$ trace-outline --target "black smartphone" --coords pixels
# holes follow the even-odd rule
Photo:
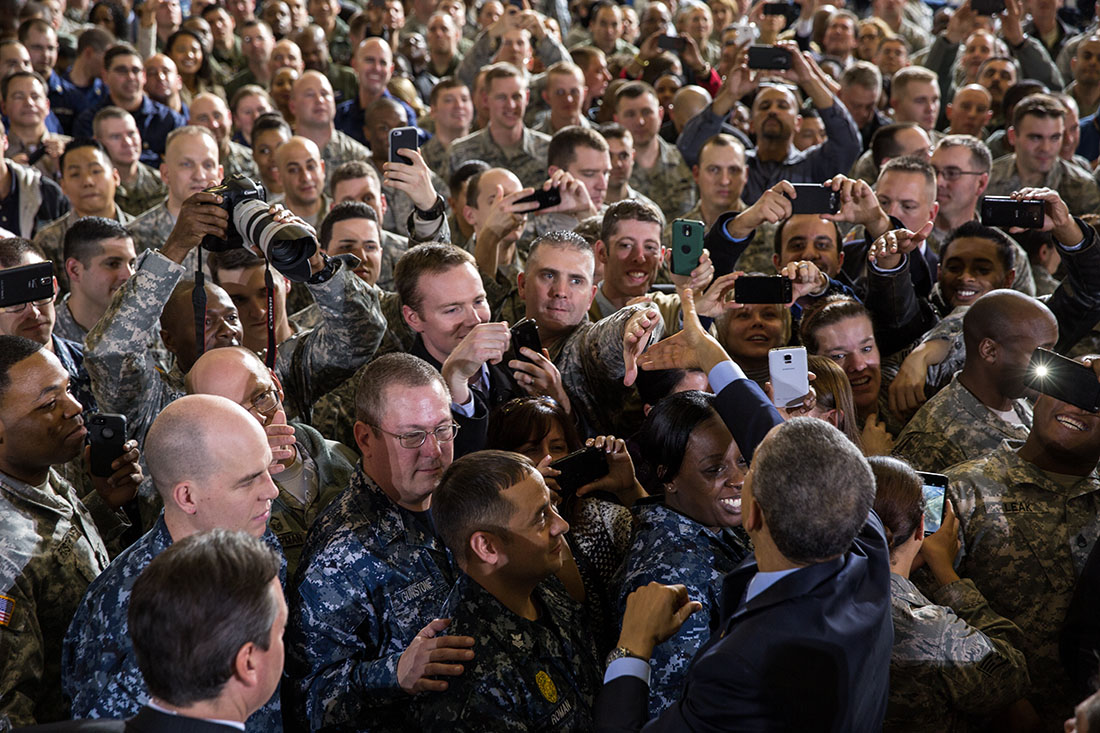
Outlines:
[[[1039,348],[1032,355],[1025,378],[1026,385],[1054,398],[1093,413],[1100,412],[1100,384],[1095,373],[1091,367],[1047,349]]]
[[[663,50],[669,51],[675,54],[679,54],[683,53],[686,47],[687,43],[685,38],[678,36],[670,36],[666,35],[658,38],[658,47]]]
[[[549,466],[561,472],[555,479],[563,496],[574,494],[580,488],[607,475],[609,471],[606,454],[602,448],[590,447],[583,448],[549,464]]]
[[[784,48],[771,45],[752,45],[748,51],[748,65],[750,69],[785,70],[792,68],[792,61],[790,53]]]
[[[91,447],[90,458],[90,468],[93,476],[108,477],[113,474],[112,463],[124,453],[124,447],[127,438],[126,434],[127,424],[125,416],[116,414],[94,413],[88,419],[88,442]]]
[[[792,280],[783,276],[744,276],[738,278],[734,283],[734,301],[743,304],[786,304],[790,302],[793,296]]]
[[[1034,229],[1042,228],[1045,222],[1044,201],[1030,199],[1016,200],[1010,197],[998,196],[986,196],[982,201],[980,211],[980,217],[982,225],[1006,228],[1015,227]]]
[[[53,282],[53,266],[51,262],[40,262],[33,264],[6,269],[0,272],[0,307],[3,307],[44,300],[51,297],[55,294]]]
[[[971,7],[978,15],[989,16],[995,15],[1006,10],[1005,0],[971,0]]]
[[[793,183],[796,193],[796,197],[792,199],[792,215],[799,214],[836,214],[840,208],[839,193],[821,184],[807,183]]]
[[[671,270],[673,274],[687,276],[697,267],[704,248],[704,223],[696,220],[682,219],[676,219],[673,223],[672,240]]]
[[[392,129],[389,134],[389,161],[403,163],[408,165],[412,165],[413,161],[406,156],[397,154],[397,150],[405,148],[417,150],[419,146],[419,138],[417,128],[413,127],[403,127]]]
[[[762,10],[763,15],[787,15],[793,7],[793,5],[783,2],[768,2],[763,5]]]
[[[542,346],[536,321],[529,317],[518,322],[510,329],[512,349],[517,360],[528,362],[533,361],[521,353],[521,348],[526,347],[541,355]]]
[[[531,195],[516,200],[516,204],[532,202],[538,203],[538,207],[532,211],[524,212],[529,214],[544,210],[561,204],[561,195],[558,187],[553,187],[548,190],[537,188]]]
[[[944,474],[923,472],[917,472],[922,482],[922,491],[924,499],[924,520],[926,534],[931,534],[937,531],[942,524],[948,480]]]

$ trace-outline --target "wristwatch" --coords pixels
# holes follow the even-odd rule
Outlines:
[[[625,647],[620,646],[612,650],[608,655],[606,659],[605,668],[618,659],[628,658],[642,659]]]
[[[422,210],[414,206],[416,215],[422,220],[426,222],[430,221],[434,221],[442,217],[445,211],[445,203],[443,197],[437,194],[436,200],[433,206],[427,210]]]

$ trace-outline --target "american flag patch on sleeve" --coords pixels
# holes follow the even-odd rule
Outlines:
[[[14,611],[14,599],[4,595],[0,595],[0,626],[7,626],[10,624]]]

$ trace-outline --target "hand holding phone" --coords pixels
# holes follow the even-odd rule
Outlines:
[[[603,449],[593,446],[589,446],[573,452],[566,456],[550,463],[550,467],[560,472],[555,478],[563,498],[575,494],[578,489],[608,475],[609,469],[606,453]]]
[[[771,45],[753,45],[748,48],[748,65],[750,69],[777,70],[788,70],[792,68],[791,54],[784,48]]]
[[[125,452],[127,422],[125,416],[116,414],[97,413],[90,416],[88,420],[88,442],[90,446],[90,471],[93,476],[104,478],[109,477],[115,472],[111,464]]]
[[[940,527],[943,521],[944,508],[946,500],[945,495],[948,484],[948,480],[945,475],[937,473],[917,472],[922,481],[922,491],[924,502],[925,535],[935,533]]]
[[[390,130],[389,137],[389,161],[402,163],[408,165],[413,165],[413,161],[406,156],[398,154],[397,151],[401,149],[409,149],[418,150],[419,146],[419,134],[417,128],[413,127],[401,127]]]
[[[40,262],[32,264],[0,270],[0,307],[12,306],[32,302],[38,302],[52,299],[55,294],[53,267],[52,262]]]
[[[1038,348],[1032,355],[1025,378],[1026,385],[1044,394],[1092,413],[1100,412],[1100,383],[1092,367],[1060,355],[1048,349]]]
[[[698,265],[704,249],[704,223],[696,220],[682,219],[677,219],[673,221],[672,236],[671,270],[674,275],[689,276]]]
[[[542,346],[536,321],[531,318],[527,318],[515,324],[511,329],[511,343],[516,359],[524,362],[535,363],[520,351],[524,347],[528,348],[540,355],[542,351]]]
[[[1045,222],[1045,202],[1038,199],[1023,199],[1017,200],[1011,197],[1003,196],[985,196],[981,202],[980,211],[980,217],[982,225],[1004,228],[1018,228],[1041,229]]]
[[[785,408],[800,401],[810,392],[807,353],[805,347],[793,347],[789,348],[774,348],[769,350],[769,377],[773,393],[773,403],[778,407]]]
[[[796,196],[791,198],[792,206],[792,215],[801,214],[837,214],[840,209],[840,194],[824,184],[804,183],[792,183]]]
[[[665,35],[658,38],[657,44],[660,49],[671,52],[677,55],[682,54],[686,47],[686,39],[679,36],[673,36]]]
[[[789,278],[782,276],[741,276],[734,282],[734,301],[743,304],[781,304],[785,305],[791,302],[793,298],[793,287],[792,282]]]
[[[523,213],[529,214],[551,208],[561,204],[562,199],[559,187],[551,187],[548,191],[538,187],[532,194],[516,200],[514,204],[538,203],[537,208]]]

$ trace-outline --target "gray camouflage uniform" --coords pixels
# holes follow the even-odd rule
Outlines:
[[[990,716],[1024,696],[1029,687],[1026,659],[1015,645],[1020,643],[1021,632],[1013,623],[995,613],[970,580],[962,579],[939,588],[932,594],[935,601],[928,600],[908,578],[891,573],[891,600],[894,640],[891,656],[889,699],[883,729],[889,733],[932,733],[940,731],[982,730]]]
[[[110,563],[106,543],[129,526],[93,492],[83,504],[70,484],[51,468],[45,486],[35,487],[0,473],[0,721],[6,715],[16,727],[69,719],[69,703],[61,694],[61,642],[86,588]]]
[[[1100,189],[1092,176],[1059,157],[1055,159],[1054,164],[1043,185],[1058,192],[1072,215],[1079,216],[1100,211]],[[994,161],[985,195],[1006,196],[1024,187],[1016,170],[1016,157],[1014,153],[1002,157]]]
[[[393,503],[359,466],[348,487],[318,518],[310,532],[301,560],[286,635],[288,684],[284,688],[288,697],[294,694],[293,716],[313,730],[324,728],[407,732],[412,698],[399,687],[397,675],[398,658],[422,627],[436,617],[457,573],[450,554],[430,530],[427,520]]]
[[[409,195],[390,186],[384,185],[382,191],[387,203],[387,208],[382,221],[382,228],[405,237],[409,237],[409,221],[415,209],[415,205]],[[445,210],[444,217],[449,208],[446,203],[449,190],[442,178],[431,170],[431,181],[437,195],[441,196],[444,202]],[[383,173],[379,172],[380,178]]]
[[[321,153],[325,168],[326,179],[325,184],[326,188],[332,174],[340,164],[353,160],[369,162],[371,153],[369,149],[341,131],[333,128],[332,135]]]
[[[919,409],[896,440],[893,453],[909,462],[919,470],[938,473],[955,464],[987,455],[1005,439],[1026,440],[1032,423],[1032,409],[1024,399],[1013,400],[1012,407],[1023,425],[1012,425],[1001,418],[963,386],[956,374],[950,384],[934,396]]]
[[[450,158],[451,166],[449,170],[455,170],[467,161],[478,159],[484,161],[493,167],[505,168],[513,172],[525,187],[536,187],[542,185],[547,179],[547,155],[550,137],[525,127],[520,145],[510,151],[503,149],[492,139],[489,129],[485,128],[452,142]]]
[[[167,210],[167,201],[165,201],[132,220],[127,227],[133,237],[135,248],[138,254],[151,249],[157,249],[167,240],[175,225],[175,217]],[[193,266],[187,268],[188,272],[195,270]],[[197,258],[188,256],[193,260]]]
[[[636,161],[629,181],[630,185],[639,190],[656,202],[669,221],[692,209],[697,199],[697,190],[690,170],[676,146],[657,136],[659,151],[654,167],[645,169]]]
[[[224,170],[224,176],[228,178],[237,175],[242,175],[250,177],[256,182],[260,182],[259,170],[253,158],[251,148],[231,140],[227,142],[228,148],[225,156],[221,162]]]
[[[132,184],[120,184],[116,187],[115,196],[115,203],[133,217],[137,217],[164,201],[168,194],[168,189],[153,169],[142,163],[138,163],[138,175]]]
[[[64,289],[68,290],[68,281],[64,266],[65,261],[63,248],[65,235],[72,225],[80,218],[75,211],[71,211],[64,216],[39,229],[33,240],[42,250],[47,260],[54,262],[59,281]],[[115,220],[126,227],[135,219],[116,204],[115,209]]]
[[[963,545],[957,565],[960,576],[970,578],[992,606],[1024,632],[1020,648],[1027,657],[1032,686],[1030,698],[1048,730],[1055,728],[1071,713],[1077,700],[1058,656],[1058,638],[1077,579],[1100,533],[1100,476],[1095,469],[1087,477],[1072,477],[1043,471],[1018,456],[1019,441],[1006,441],[985,457],[956,465],[946,471],[950,481],[948,496],[953,502],[960,522],[960,537]]]

